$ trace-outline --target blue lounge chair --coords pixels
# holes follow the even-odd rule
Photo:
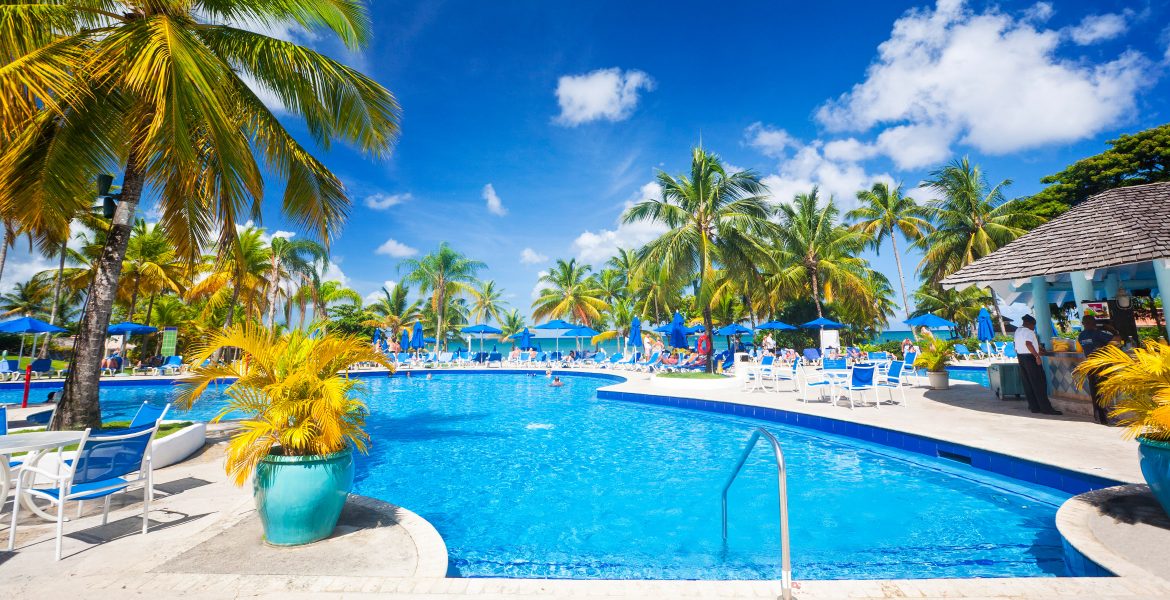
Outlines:
[[[599,364],[599,368],[611,368],[623,359],[623,354],[619,352],[612,355],[606,360]]]
[[[503,358],[500,352],[492,352],[488,354],[485,360],[485,365],[490,368],[494,362],[497,367],[502,367],[502,362]]]
[[[32,374],[34,378],[48,377],[52,376],[53,372],[51,359],[45,358],[33,360],[29,365]]]
[[[183,367],[182,356],[178,355],[167,356],[157,370],[158,373],[164,375],[171,373],[177,374],[181,372]]]
[[[872,365],[859,365],[851,368],[848,382],[842,386],[842,389],[848,392],[848,396],[851,410],[855,407],[854,396],[854,392],[858,392],[859,400],[864,401],[864,392],[872,390],[874,393],[874,403],[875,407],[881,404],[877,396],[877,389],[875,379],[876,366]]]
[[[147,425],[157,424],[161,422],[171,407],[171,403],[166,403],[160,406],[145,401],[136,412],[129,426],[130,429],[138,428]]]
[[[1010,359],[1015,359],[1019,357],[1014,346],[1014,344],[1005,344],[1003,351],[1003,357]]]
[[[802,356],[806,364],[819,364],[822,358],[819,350],[814,348],[807,348],[803,351]]]
[[[660,362],[660,352],[654,352],[647,360],[638,362],[633,365],[635,370],[641,370],[645,368],[649,370],[652,366]]]
[[[151,442],[157,430],[156,424],[116,431],[85,431],[79,444],[76,458],[55,471],[48,471],[25,465],[20,466],[20,474],[30,473],[52,483],[52,487],[23,489],[24,482],[32,478],[17,475],[16,501],[13,505],[8,545],[8,551],[14,550],[20,503],[19,499],[22,493],[37,497],[56,505],[57,515],[55,558],[60,561],[65,502],[104,498],[103,525],[107,522],[111,495],[137,485],[143,485],[143,535],[148,531],[150,503],[153,499],[153,487],[151,457]]]
[[[954,347],[954,352],[957,358],[961,360],[970,360],[974,355],[965,344],[956,344]]]

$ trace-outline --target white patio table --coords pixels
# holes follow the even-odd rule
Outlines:
[[[55,449],[59,451],[66,446],[80,442],[84,434],[80,431],[45,431],[16,434],[0,435],[0,500],[7,497],[12,480],[9,464],[12,453],[28,452],[21,460],[26,464],[35,465],[46,451]],[[49,514],[38,507],[27,497],[15,499],[13,501],[24,501],[27,508],[35,514],[45,519],[55,521],[57,516]]]

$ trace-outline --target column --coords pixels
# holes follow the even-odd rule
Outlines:
[[[1096,300],[1092,282],[1093,275],[1093,271],[1070,272],[1070,279],[1074,296],[1077,306],[1078,315],[1083,316],[1083,303]]]
[[[1048,285],[1044,276],[1035,276],[1031,278],[1033,314],[1037,321],[1036,332],[1041,343],[1051,349],[1052,334],[1051,315],[1048,296]]]
[[[1156,259],[1152,263],[1159,291],[1159,295],[1163,304],[1163,323],[1167,328],[1167,340],[1170,341],[1170,321],[1167,316],[1168,314],[1167,307],[1170,306],[1170,263],[1170,259]]]

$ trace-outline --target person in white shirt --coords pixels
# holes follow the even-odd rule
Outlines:
[[[1058,415],[1063,414],[1053,408],[1047,393],[1047,382],[1042,360],[1043,350],[1035,332],[1036,320],[1032,315],[1025,315],[1022,319],[1022,327],[1017,328],[1014,334],[1014,344],[1023,380],[1026,399],[1031,412],[1052,415]]]

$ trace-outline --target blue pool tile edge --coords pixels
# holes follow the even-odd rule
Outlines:
[[[1061,532],[1061,542],[1063,550],[1063,560],[1066,568],[1071,576],[1076,577],[1114,577],[1114,573],[1103,567],[1075,548]]]
[[[597,391],[598,398],[689,409],[748,417],[835,434],[891,447],[927,456],[947,458],[969,464],[975,468],[1076,495],[1089,491],[1123,484],[1117,481],[995,452],[890,429],[779,409],[717,401],[695,399],[675,396],[665,396],[601,389]]]

